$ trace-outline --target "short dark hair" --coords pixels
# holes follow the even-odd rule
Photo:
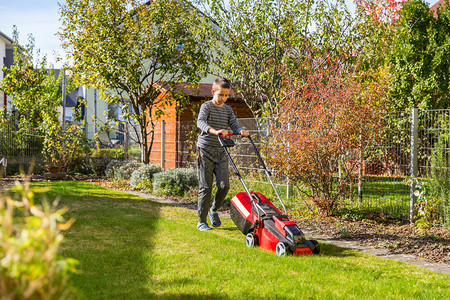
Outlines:
[[[231,84],[229,80],[223,77],[219,77],[213,82],[212,89],[212,90],[216,91],[219,88],[231,89]]]

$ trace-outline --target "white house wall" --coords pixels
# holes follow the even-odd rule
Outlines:
[[[86,130],[87,138],[92,139],[96,132],[94,128],[95,110],[95,105],[97,108],[97,132],[106,121],[106,115],[108,104],[100,97],[100,93],[94,89],[85,89],[85,100],[87,107],[85,112]],[[96,106],[95,104],[94,95],[94,91],[96,94]]]
[[[6,56],[6,46],[5,42],[1,39],[0,40],[0,70],[3,68],[4,63],[4,59]],[[0,73],[0,82],[3,78],[3,73],[1,70]],[[3,101],[3,98],[2,99]]]
[[[2,71],[1,71],[4,65],[4,61],[6,58],[7,53],[6,48],[10,49],[13,47],[12,46],[11,42],[4,38],[2,33],[0,33],[0,82],[4,77],[4,75]],[[0,90],[0,107],[3,111],[4,107],[4,92]],[[7,96],[7,111],[11,111],[12,109],[12,104],[11,100],[9,96]]]

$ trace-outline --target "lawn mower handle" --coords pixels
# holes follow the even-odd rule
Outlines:
[[[276,195],[282,206],[285,214],[287,214],[287,210],[285,206],[284,202],[278,192],[271,178],[271,173],[267,168],[255,144],[251,138],[250,136],[246,137],[249,139],[260,162],[274,190]]]
[[[229,161],[233,168],[236,176],[237,175],[239,179],[239,180],[242,184],[249,198],[252,203],[253,206],[255,201],[255,200],[245,183],[240,173],[231,156],[230,153],[227,148],[231,146],[234,146],[234,143],[231,139],[231,144],[226,143],[227,139],[221,134],[219,134],[218,137],[219,142],[223,148],[225,152],[228,157]],[[257,212],[258,220],[260,220],[260,215],[258,210]],[[227,136],[232,136],[233,134],[234,133],[228,132]],[[252,211],[252,220],[253,218],[253,209]]]
[[[240,133],[236,133],[228,132],[228,134],[226,135],[231,136],[240,136]],[[220,134],[218,135],[222,137],[224,135]]]
[[[275,186],[271,178],[271,173],[267,168],[260,154],[258,149],[249,134],[247,137],[251,143],[260,163],[261,163],[262,166],[274,190],[276,195],[282,206],[285,214],[287,214],[287,210],[284,203]],[[243,185],[251,200],[253,200],[253,198],[247,187],[244,182],[242,177],[230,154],[221,140],[221,138],[223,139],[224,138],[222,134],[219,135],[219,140],[221,144],[225,150],[231,164],[236,174]],[[242,136],[239,134],[228,132],[228,136],[229,136],[237,135]],[[259,212],[258,214],[258,220],[259,218]]]

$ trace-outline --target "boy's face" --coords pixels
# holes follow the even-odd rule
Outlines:
[[[215,90],[212,90],[213,98],[213,104],[215,104],[217,106],[222,107],[223,105],[227,100],[230,93],[230,89],[224,88],[220,88],[220,87]]]

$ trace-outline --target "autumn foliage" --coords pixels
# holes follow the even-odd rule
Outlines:
[[[362,152],[371,142],[377,138],[377,134],[383,125],[382,118],[383,105],[382,96],[387,85],[386,81],[382,75],[357,77],[342,73],[337,64],[335,66],[318,70],[304,77],[302,82],[289,92],[285,100],[281,103],[278,124],[274,125],[269,156],[272,164],[285,175],[307,195],[324,213],[328,213],[336,207],[337,201],[344,193],[345,183],[357,170],[361,165],[357,155]],[[343,175],[339,180],[337,176],[339,163],[344,169]]]
[[[399,19],[399,13],[405,0],[356,0],[355,3],[358,10],[362,13],[368,18],[372,18],[373,20],[377,20],[381,22],[394,23]]]

